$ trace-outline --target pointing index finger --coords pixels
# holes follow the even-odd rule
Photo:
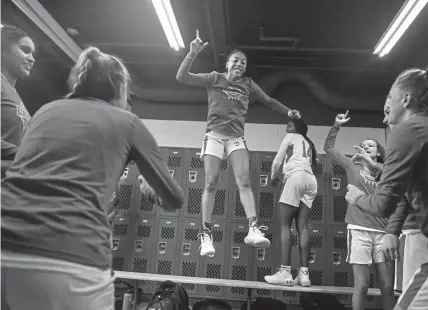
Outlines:
[[[200,40],[199,31],[197,28],[196,33],[196,38]]]
[[[348,109],[345,113],[344,118],[347,118],[349,113],[349,111]]]

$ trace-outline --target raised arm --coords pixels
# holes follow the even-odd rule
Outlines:
[[[287,107],[278,101],[272,98],[265,93],[263,91],[252,79],[252,92],[255,96],[256,99],[271,109],[281,113],[283,114],[287,114],[288,116],[288,113],[291,109]]]
[[[369,196],[361,196],[356,199],[356,205],[363,211],[378,216],[388,217],[394,212],[397,207],[398,203],[404,195],[407,187],[411,182],[415,167],[420,158],[423,146],[417,134],[409,124],[402,124],[396,126],[391,132],[387,142],[386,158],[380,181],[375,191],[375,193]]]
[[[346,113],[344,114],[339,114],[336,116],[335,123],[328,134],[324,144],[324,151],[336,162],[345,169],[346,169],[352,165],[352,160],[337,150],[335,146],[336,139],[340,128],[346,122],[351,118],[347,118],[348,114]]]
[[[290,145],[291,141],[291,134],[288,133],[284,138],[274,159],[272,164],[271,173],[271,180],[275,180],[281,172],[281,167],[284,161],[285,155],[286,157],[287,150]]]
[[[199,37],[199,33],[197,30],[197,38],[190,43],[190,50],[181,64],[176,76],[176,80],[184,84],[196,86],[209,86],[213,84],[214,74],[212,73],[202,73],[196,74],[189,72],[192,65],[197,55],[204,49],[208,42],[203,43],[202,45],[202,41]]]
[[[153,136],[140,120],[138,118],[135,125],[132,141],[133,144],[130,156],[136,163],[141,173],[163,202],[163,207],[171,209],[176,209],[181,208],[184,202],[184,194],[181,188],[171,176],[162,157],[160,150]]]

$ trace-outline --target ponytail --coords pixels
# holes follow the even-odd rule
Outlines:
[[[309,138],[305,135],[303,135],[303,136],[310,146],[312,150],[311,166],[314,173],[316,169],[317,168],[317,164],[318,158],[316,148],[314,144],[310,138]]]
[[[69,76],[68,81],[70,92],[65,98],[72,98],[91,97],[106,101],[120,98],[122,87],[124,84],[128,87],[130,79],[129,74],[126,68],[120,60],[114,56],[102,53],[97,47],[89,47],[82,52],[76,64],[72,69]]]

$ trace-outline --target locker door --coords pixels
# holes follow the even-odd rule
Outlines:
[[[314,201],[311,209],[309,215],[309,224],[322,225],[326,222],[326,188],[325,184],[327,179],[327,170],[326,159],[327,159],[325,155],[319,155],[318,158],[319,160],[317,164],[317,168],[313,171],[317,179],[318,187],[317,195]]]
[[[155,244],[154,242],[153,255],[153,260],[152,264],[151,273],[166,275],[172,275],[176,274],[176,261],[178,237],[178,218],[159,218],[157,224],[157,236]],[[156,287],[159,283],[158,281],[155,285]]]
[[[252,254],[252,280],[254,281],[265,282],[264,276],[274,274],[279,263],[279,257],[278,252],[279,246],[278,229],[276,224],[270,224],[269,229],[266,234],[266,236],[271,242],[271,247],[267,249],[253,248],[253,246],[251,250]],[[274,291],[267,290],[263,289],[256,289],[254,296],[257,297],[267,297],[274,298]]]
[[[184,186],[183,182],[184,176],[184,168],[186,157],[186,153],[185,149],[173,148],[168,148],[166,151],[166,160],[167,166],[171,175],[182,188],[184,191]],[[157,215],[164,217],[175,217],[180,215],[180,209],[172,210],[168,210],[158,206],[157,211]]]
[[[201,258],[199,276],[209,278],[223,279],[225,274],[225,264],[226,244],[228,244],[228,239],[226,227],[226,222],[217,220],[212,222],[213,241],[216,252],[214,257],[210,257],[206,256]],[[224,296],[224,287],[217,286],[213,285],[202,285],[199,289],[199,296],[204,298],[209,297],[220,297]]]
[[[326,285],[330,286],[353,287],[352,266],[346,262],[347,254],[347,231],[345,226],[340,227],[336,226],[329,226],[326,233],[327,237],[327,254],[325,257],[327,265],[326,268],[327,273],[325,286]],[[338,294],[337,297],[340,302],[345,305],[350,305],[352,300],[352,296],[345,294]]]
[[[240,222],[235,223],[229,222],[228,225],[231,232],[227,234],[231,237],[228,243],[227,256],[227,272],[226,277],[227,279],[247,281],[251,279],[251,260],[252,248],[244,243],[244,239],[248,233],[248,221]],[[235,287],[231,288],[226,288],[226,297],[232,299],[245,300],[247,296],[247,290],[244,288],[238,288]]]
[[[151,254],[153,250],[153,240],[155,240],[156,229],[155,224],[155,219],[146,217],[138,216],[134,227],[134,239],[132,251],[131,267],[133,272],[148,273],[150,272],[149,268],[151,264],[152,255]],[[152,283],[148,281],[139,281],[140,285],[138,286],[142,288],[144,292],[152,293]]]
[[[131,220],[132,218],[130,214],[117,214],[113,221],[112,228],[112,235],[111,246],[113,259],[112,260],[112,266],[113,270],[118,271],[129,271],[130,254],[131,252],[133,239],[132,228],[132,224]]]
[[[134,212],[133,207],[134,209],[134,197],[139,195],[140,192],[137,180],[137,176],[139,172],[137,167],[135,161],[131,161],[125,168],[123,173],[119,182],[119,188],[116,194],[119,200],[118,211],[123,214],[129,214]]]
[[[277,221],[278,215],[278,207],[277,209],[281,187],[279,184],[275,187],[270,184],[271,180],[271,167],[276,154],[274,153],[257,153],[256,159],[254,169],[255,169],[256,189],[255,197],[258,217],[259,217],[261,223],[267,222],[274,223]]]
[[[186,197],[185,204],[182,211],[182,217],[187,218],[201,218],[202,216],[201,210],[202,198],[205,182],[204,163],[202,159],[200,159],[200,151],[195,149],[189,151],[189,155],[186,161],[185,177],[185,193]],[[229,165],[226,159],[224,159],[221,164],[221,171],[217,188],[213,213],[213,218],[218,219],[227,219],[227,206],[229,190],[229,180],[230,176]]]
[[[329,210],[328,224],[330,225],[341,226],[345,225],[345,218],[347,210],[347,203],[345,199],[347,183],[347,178],[345,170],[339,165],[330,160],[330,175],[329,180],[326,184],[327,187],[326,191],[330,199],[329,206],[328,210]]]
[[[201,221],[198,219],[183,219],[181,220],[179,237],[180,239],[178,255],[179,266],[178,269],[178,275],[182,276],[193,277],[197,277],[199,272],[200,266],[200,255],[198,250],[200,243],[200,239],[198,235],[200,230],[201,225]],[[183,286],[187,292],[189,296],[198,296],[198,286],[194,284],[183,284]]]

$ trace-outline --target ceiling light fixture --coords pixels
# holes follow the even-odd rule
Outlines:
[[[168,41],[171,48],[175,49],[177,51],[181,48],[185,48],[184,43],[182,38],[180,32],[173,10],[171,5],[170,0],[152,0],[153,5],[155,9],[161,24]]]
[[[379,41],[375,47],[373,54],[377,54],[382,57],[388,54],[399,40],[405,32],[422,10],[428,2],[428,0],[407,0],[403,5],[400,10],[391,23],[388,28]]]

